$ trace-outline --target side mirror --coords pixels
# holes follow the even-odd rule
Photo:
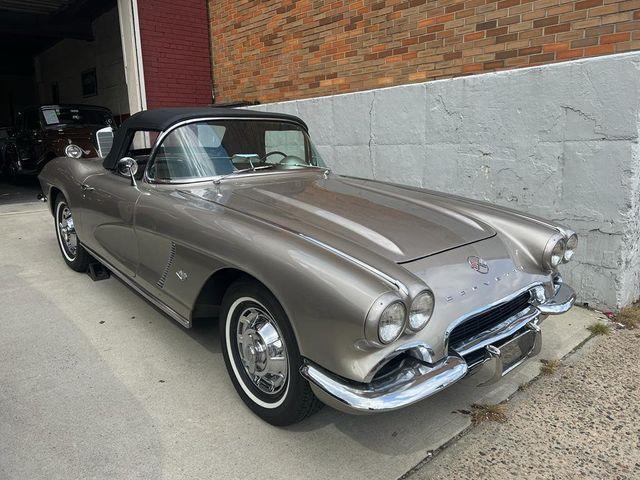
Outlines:
[[[118,161],[117,165],[117,169],[118,173],[124,176],[131,178],[131,182],[134,187],[136,185],[135,176],[138,170],[138,165],[135,159],[128,157],[123,157]]]

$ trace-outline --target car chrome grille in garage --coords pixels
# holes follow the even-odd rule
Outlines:
[[[471,338],[499,324],[509,318],[525,309],[528,305],[530,301],[530,293],[527,291],[506,302],[498,305],[466,320],[452,330],[449,339],[449,345],[454,345],[460,342]]]
[[[114,135],[113,131],[111,127],[108,127],[101,129],[96,132],[96,138],[98,149],[99,156],[103,158],[109,153],[112,147]]]

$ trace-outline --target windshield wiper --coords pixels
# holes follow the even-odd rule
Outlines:
[[[327,167],[321,167],[316,165],[312,165],[304,163],[305,164],[298,163],[294,163],[296,164],[286,164],[287,167],[298,167],[311,168],[323,170],[323,171],[326,178],[330,172],[331,174],[331,169]]]
[[[283,164],[283,166],[288,167],[295,167],[314,168],[319,169],[330,170],[326,167],[320,167],[320,166],[303,163],[286,163],[288,164]]]
[[[268,165],[258,166],[254,166],[246,168],[233,171],[214,180],[214,184],[218,184],[224,179],[233,176],[237,174],[249,172],[254,172],[260,170],[269,169],[274,167],[274,165],[270,164]]]

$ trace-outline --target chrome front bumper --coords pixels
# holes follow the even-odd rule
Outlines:
[[[417,356],[408,355],[390,372],[368,383],[360,383],[347,380],[332,373],[309,361],[301,367],[301,374],[309,381],[314,392],[320,400],[336,409],[350,413],[362,414],[388,411],[402,408],[429,397],[451,385],[469,374],[475,374],[481,371],[487,373],[487,378],[481,385],[489,384],[497,381],[520,365],[527,359],[538,354],[541,348],[542,336],[538,323],[540,315],[553,315],[568,312],[575,300],[573,289],[561,283],[554,297],[548,300],[544,304],[529,308],[517,315],[506,320],[489,331],[460,345],[451,346],[449,355],[437,363],[429,363]],[[508,354],[516,347],[521,352],[514,356]]]

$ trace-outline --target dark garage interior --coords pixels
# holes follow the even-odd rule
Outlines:
[[[0,0],[0,44],[4,45],[0,67],[0,168],[0,202],[10,201],[26,188],[30,194],[36,189],[37,181],[35,175],[11,175],[12,186],[7,185],[7,163],[13,147],[19,149],[14,155],[24,159],[30,155],[41,155],[23,146],[19,141],[23,137],[32,142],[42,142],[32,125],[20,120],[22,110],[45,105],[71,104],[97,105],[111,110],[115,124],[128,115],[129,111],[117,4],[116,0]],[[43,128],[55,126],[40,118]]]

